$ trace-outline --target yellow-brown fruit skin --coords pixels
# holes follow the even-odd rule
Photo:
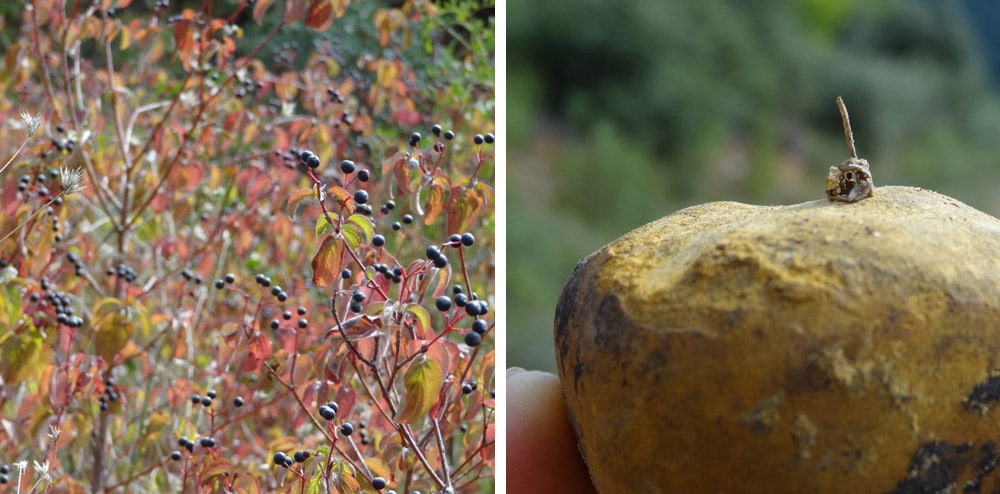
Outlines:
[[[992,410],[1000,398],[1000,221],[948,197],[924,189],[884,186],[873,197],[854,203],[816,201],[797,205],[766,207],[724,202],[691,207],[633,231],[580,262],[566,284],[556,310],[556,349],[563,394],[592,477],[600,492],[769,492],[925,492],[979,485],[984,493],[1000,486],[1000,412]]]

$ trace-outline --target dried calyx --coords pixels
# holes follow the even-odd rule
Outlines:
[[[857,157],[852,132],[846,107],[842,98],[838,96],[836,101],[841,114],[850,157],[838,166],[831,166],[826,181],[826,195],[832,201],[853,202],[873,196],[874,185],[868,162]]]

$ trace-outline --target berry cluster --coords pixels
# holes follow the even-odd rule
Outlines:
[[[192,403],[196,405],[201,404],[205,408],[212,406],[213,400],[217,397],[217,393],[213,390],[208,390],[204,397],[197,394],[193,394],[190,399]]]
[[[110,401],[111,402],[118,402],[119,396],[115,388],[115,383],[112,377],[108,376],[104,380],[104,393],[99,398],[99,406],[101,411],[104,412],[108,411]]]
[[[62,291],[54,289],[51,282],[45,278],[40,279],[41,294],[44,295],[44,300],[38,292],[32,292],[29,296],[30,302],[36,303],[38,308],[44,310],[51,306],[56,318],[56,323],[72,328],[78,328],[82,327],[84,322],[82,318],[76,315],[72,305],[72,296]]]
[[[186,281],[192,281],[196,284],[200,285],[203,280],[201,276],[192,272],[192,271],[186,268],[181,271],[182,275]]]
[[[109,276],[116,276],[123,279],[128,283],[133,283],[137,278],[137,273],[135,269],[123,263],[119,263],[116,267],[107,269],[106,274]]]

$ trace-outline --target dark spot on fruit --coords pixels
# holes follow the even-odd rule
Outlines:
[[[1000,400],[1000,375],[993,375],[976,385],[964,399],[963,403],[967,410],[982,415],[988,412],[992,403]]]
[[[898,482],[891,494],[914,494],[948,492],[954,492],[954,487],[963,486],[964,492],[980,492],[979,488],[987,475],[994,471],[999,460],[994,442],[985,443],[977,447],[972,443],[951,444],[941,441],[933,441],[922,444],[912,456],[905,477]]]

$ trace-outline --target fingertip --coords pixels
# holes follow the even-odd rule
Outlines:
[[[568,418],[560,391],[558,377],[550,373],[513,368],[507,370],[507,468],[508,484],[512,492],[526,493],[571,492],[595,492],[577,446],[576,438]]]

